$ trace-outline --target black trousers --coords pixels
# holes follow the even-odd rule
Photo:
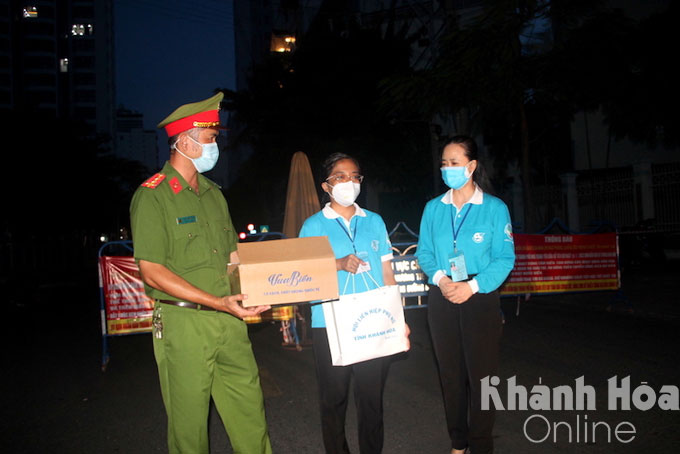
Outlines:
[[[464,304],[454,304],[445,299],[437,286],[430,286],[428,298],[428,320],[435,353],[437,360],[449,435],[454,449],[463,449],[469,446],[473,454],[484,454],[493,452],[492,432],[494,423],[494,410],[481,410],[481,380],[485,377],[497,374],[502,326],[500,311],[500,299],[497,292],[486,294],[475,294]]]
[[[382,452],[384,434],[383,417],[383,393],[390,362],[390,358],[380,358],[346,366],[333,366],[325,328],[313,328],[314,353],[319,392],[319,399],[323,440],[326,453],[331,454],[341,453],[346,454],[349,450],[345,435],[345,422],[350,383],[353,376],[354,398],[357,412],[359,445],[361,454],[377,454]]]

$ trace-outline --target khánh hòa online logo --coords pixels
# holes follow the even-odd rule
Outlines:
[[[553,421],[547,417],[551,413],[537,413],[527,417],[523,424],[523,432],[526,439],[533,443],[553,442],[582,443],[631,443],[637,435],[635,426],[630,421],[610,422],[590,420],[584,412],[597,410],[596,402],[597,398],[596,390],[593,386],[585,384],[583,375],[576,379],[573,386],[565,385],[550,387],[540,382],[528,388],[518,383],[515,376],[508,378],[506,393],[504,402],[499,389],[501,379],[495,375],[481,379],[481,410],[516,411],[576,411],[574,417],[567,420]],[[630,375],[621,379],[615,376],[607,380],[607,411],[629,411],[633,410],[646,411],[656,408],[665,411],[679,411],[679,386],[665,385],[656,390],[644,382],[632,389]]]

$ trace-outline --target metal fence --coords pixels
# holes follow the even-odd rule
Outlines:
[[[657,228],[664,230],[677,230],[680,225],[680,163],[670,163],[672,164],[652,165],[652,184]]]
[[[534,206],[535,216],[541,225],[546,224],[555,218],[562,219],[566,219],[566,213],[565,202],[561,186],[555,185],[536,186],[534,193]]]
[[[635,194],[634,178],[632,168],[625,168],[604,172],[593,173],[580,176],[577,180],[577,192],[579,211],[579,218],[583,226],[599,221],[605,220],[620,226],[634,225],[637,221],[640,212],[639,201]]]
[[[590,226],[605,222],[613,224],[623,229],[630,229],[645,225],[645,229],[663,232],[680,231],[680,163],[651,165],[651,185],[654,219],[645,219],[643,207],[641,179],[636,177],[633,167],[580,172],[576,180],[576,190],[581,230],[587,230]],[[546,223],[555,218],[568,219],[566,195],[562,185],[535,186],[534,203],[534,210],[539,223]]]

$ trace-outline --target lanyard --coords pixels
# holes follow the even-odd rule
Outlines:
[[[359,219],[355,222],[354,230],[352,234],[350,234],[350,231],[345,227],[344,222],[339,219],[341,218],[336,218],[336,220],[345,234],[347,235],[351,242],[355,254],[357,253],[355,245],[355,242],[357,227]],[[350,226],[351,224],[351,219],[350,221]]]
[[[468,204],[468,208],[458,226],[458,229],[455,228],[454,204],[452,202],[451,207],[451,218],[453,234],[454,252],[457,252],[457,238],[462,226],[466,219],[471,209],[471,204]]]

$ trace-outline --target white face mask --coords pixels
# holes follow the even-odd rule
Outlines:
[[[186,155],[177,148],[177,143],[173,144],[174,149],[187,159],[191,160],[194,166],[199,173],[206,172],[214,168],[219,156],[219,149],[217,143],[202,144],[191,137],[186,136],[192,141],[201,147],[203,153],[197,158],[191,158]]]
[[[353,204],[360,193],[360,183],[356,183],[349,181],[341,183],[338,183],[334,186],[332,186],[332,190],[330,194],[333,199],[339,204],[345,207],[351,206]]]

